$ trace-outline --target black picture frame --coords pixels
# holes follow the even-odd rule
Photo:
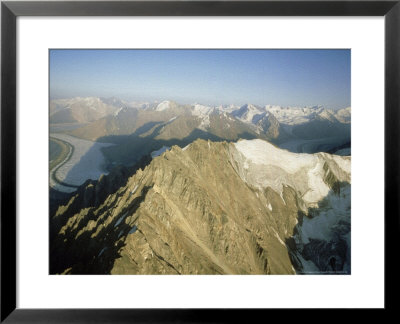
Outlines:
[[[396,248],[396,240],[399,234],[399,162],[400,148],[399,143],[400,63],[400,1],[291,1],[100,1],[69,1],[2,1],[1,6],[1,269],[1,321],[8,323],[83,323],[94,322],[109,323],[148,322],[236,322],[244,318],[250,319],[263,318],[267,309],[248,310],[240,309],[197,309],[34,309],[16,309],[17,292],[16,287],[16,161],[16,20],[18,16],[385,16],[385,217],[385,310],[396,308],[395,298],[391,298],[398,285],[398,276],[393,265],[393,259],[397,257]]]

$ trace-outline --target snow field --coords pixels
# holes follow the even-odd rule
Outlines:
[[[336,176],[340,177],[341,174],[350,178],[350,160],[338,156],[314,154],[294,153],[280,149],[269,143],[259,139],[254,140],[241,140],[234,144],[237,151],[244,157],[243,161],[239,161],[242,168],[242,175],[245,181],[261,189],[270,187],[282,195],[283,185],[288,185],[294,188],[302,194],[305,201],[311,204],[316,203],[328,195],[330,189],[323,179],[325,175],[324,165],[331,157],[341,171]]]

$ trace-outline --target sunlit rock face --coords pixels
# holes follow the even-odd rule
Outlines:
[[[109,193],[100,199],[95,199],[101,193],[88,187],[80,190],[65,206],[61,206],[51,220],[54,236],[50,245],[50,273],[149,274],[284,274],[307,273],[350,273],[350,158],[323,153],[311,154],[297,154],[282,150],[263,140],[244,140],[234,143],[197,140],[183,149],[174,146],[157,156],[144,168],[125,178],[120,187],[112,186]],[[81,201],[86,194],[97,202],[77,208],[76,201]]]

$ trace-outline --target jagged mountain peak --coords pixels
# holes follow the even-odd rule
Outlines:
[[[232,115],[241,120],[244,122],[251,123],[255,123],[265,115],[267,113],[260,107],[256,106],[252,104],[245,104],[237,110],[232,112]]]
[[[52,272],[79,273],[205,274],[218,273],[242,274],[247,273],[293,273],[304,270],[309,262],[320,268],[332,263],[331,256],[335,254],[335,260],[346,260],[342,252],[328,244],[324,249],[325,257],[316,261],[301,261],[302,257],[307,254],[307,260],[314,260],[314,255],[299,244],[304,237],[304,245],[314,249],[314,239],[319,237],[314,227],[309,224],[303,229],[299,224],[304,221],[298,216],[310,214],[318,221],[318,209],[327,207],[346,206],[343,202],[349,199],[345,183],[349,185],[350,177],[348,171],[350,158],[337,157],[329,154],[296,154],[282,150],[263,140],[242,140],[236,143],[220,142],[199,139],[182,149],[176,145],[156,157],[144,169],[140,169],[125,182],[115,193],[111,193],[98,207],[74,211],[67,217],[71,203],[61,208],[57,216],[69,220],[59,227],[51,249]],[[345,209],[340,215],[340,224],[344,224],[347,216]],[[331,223],[336,224],[339,220],[323,213],[322,217],[329,217]],[[336,240],[337,234],[328,237]]]

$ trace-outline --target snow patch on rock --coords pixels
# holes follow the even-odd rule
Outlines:
[[[164,101],[159,104],[157,106],[155,110],[158,111],[163,111],[170,108],[170,101]]]
[[[264,140],[257,139],[253,140],[241,140],[233,145],[241,155],[234,157],[238,162],[239,170],[239,175],[248,183],[261,190],[265,188],[270,187],[282,196],[284,186],[289,186],[295,189],[303,198],[303,200],[310,204],[315,204],[326,196],[331,189],[324,180],[326,173],[323,166],[327,163],[332,166],[331,170],[340,181],[350,181],[350,159],[324,153],[320,154],[314,154],[294,153],[284,150],[278,148]]]

